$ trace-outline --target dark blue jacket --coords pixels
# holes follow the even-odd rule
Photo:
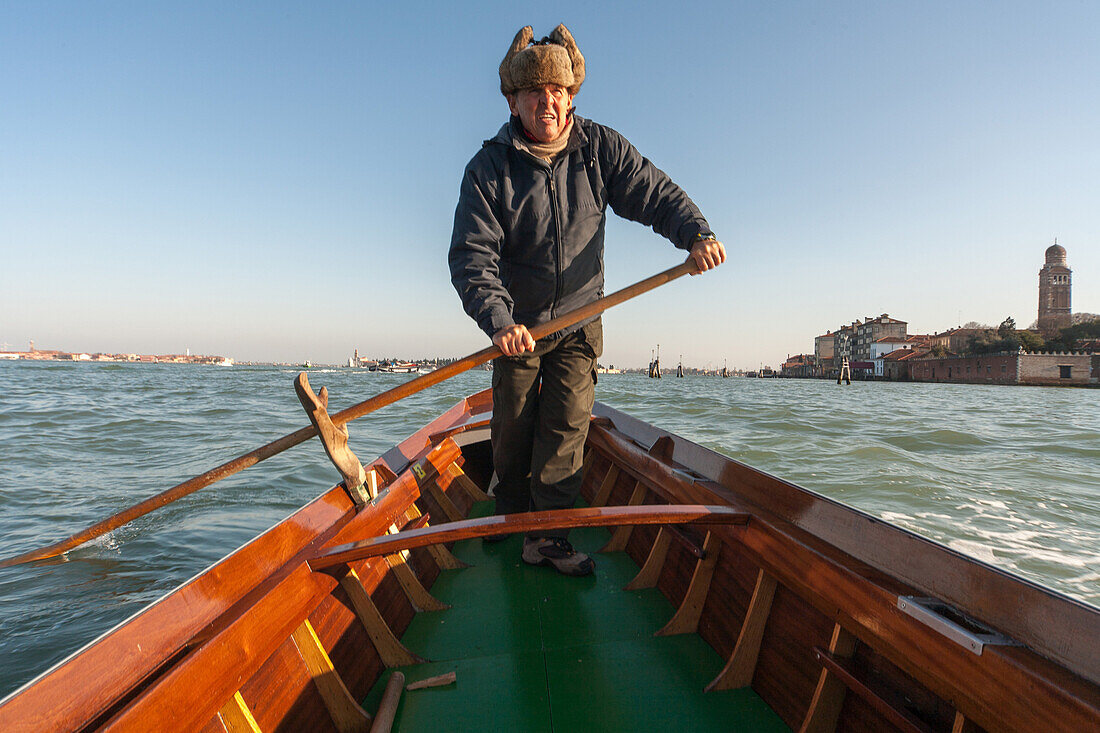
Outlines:
[[[514,323],[532,327],[602,297],[604,284],[603,249],[607,206],[620,216],[646,225],[687,251],[699,237],[712,234],[707,222],[685,192],[614,130],[574,115],[574,124],[566,149],[551,165],[514,143],[513,132],[520,124],[516,116],[485,144],[465,168],[449,253],[450,276],[467,312],[489,336]]]

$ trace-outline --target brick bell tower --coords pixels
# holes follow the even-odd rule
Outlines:
[[[1072,270],[1066,265],[1066,250],[1056,242],[1045,251],[1045,263],[1039,272],[1038,328],[1043,334],[1051,334],[1071,325],[1071,278]]]

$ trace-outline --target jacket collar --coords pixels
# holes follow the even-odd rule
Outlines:
[[[567,154],[588,144],[589,140],[586,130],[588,121],[575,113],[570,138],[563,152]],[[508,122],[503,125],[495,136],[489,140],[485,141],[485,144],[500,144],[520,150],[521,148],[517,145],[513,135],[513,127],[521,124],[518,117],[512,116]],[[523,134],[521,129],[515,129],[519,136]]]

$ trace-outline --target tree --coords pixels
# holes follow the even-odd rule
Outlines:
[[[1032,352],[1036,352],[1045,350],[1047,345],[1043,338],[1035,332],[1029,330],[1017,331],[1017,335],[1020,345],[1025,351]]]
[[[1061,329],[1056,337],[1052,338],[1047,344],[1051,350],[1064,351],[1073,351],[1077,341],[1083,339],[1100,338],[1100,318],[1080,323]]]
[[[1021,341],[1015,328],[1015,321],[1009,316],[995,331],[991,329],[982,332],[970,339],[969,346],[965,353],[970,354],[982,354],[1018,351],[1021,345]]]

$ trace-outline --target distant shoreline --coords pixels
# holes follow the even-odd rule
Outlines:
[[[15,362],[23,361],[73,363],[135,363],[196,364],[226,366],[236,365],[233,358],[216,355],[167,354],[163,355],[115,354],[95,354],[46,351],[20,352],[0,352],[0,361]]]

